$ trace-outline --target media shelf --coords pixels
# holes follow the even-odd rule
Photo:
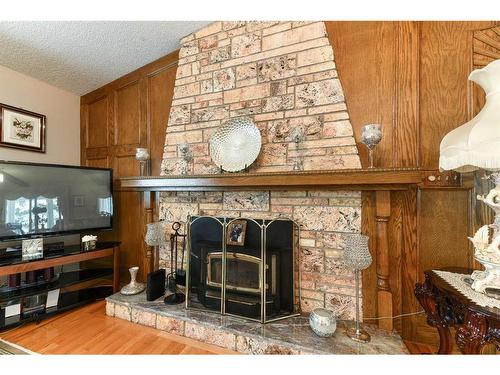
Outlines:
[[[53,315],[106,297],[119,290],[119,242],[101,242],[92,250],[84,250],[78,245],[64,246],[55,251],[44,252],[44,258],[26,261],[15,251],[3,252],[0,257],[0,276],[19,274],[75,263],[107,257],[112,257],[113,267],[109,268],[81,269],[76,271],[62,272],[57,276],[47,280],[7,287],[0,288],[0,331],[6,330],[27,322],[40,320]],[[104,278],[112,275],[112,286],[89,287],[77,290],[80,284]]]
[[[39,282],[27,285],[22,285],[19,287],[6,287],[0,288],[0,306],[12,300],[13,300],[28,296],[36,295],[56,289],[60,289],[86,281],[87,281],[113,275],[113,268],[100,268],[98,269],[87,269],[62,273],[57,277],[50,281],[46,282]]]
[[[23,270],[12,272],[24,272],[28,270],[32,270],[44,268],[44,266],[36,268],[41,261],[53,261],[50,263],[58,263],[54,265],[70,264],[72,259],[63,259],[70,256],[78,257],[79,255],[88,259],[98,258],[101,256],[92,256],[102,250],[112,249],[119,246],[120,242],[98,242],[95,249],[91,250],[83,250],[80,245],[73,245],[65,246],[55,251],[48,250],[44,252],[43,258],[32,260],[23,260],[21,254],[20,250],[13,251],[11,255],[6,250],[4,255],[0,255],[0,275],[4,275],[11,270],[15,270],[15,266],[19,266]],[[12,266],[6,269],[3,267]],[[61,262],[58,261],[59,258]]]
[[[37,312],[23,316],[22,314],[5,318],[4,322],[0,322],[0,332],[17,327],[23,324],[31,322],[39,322],[52,316],[87,304],[93,302],[104,299],[112,294],[113,294],[113,288],[109,286],[101,286],[63,293],[60,296],[58,305],[52,308],[48,308],[42,313]]]

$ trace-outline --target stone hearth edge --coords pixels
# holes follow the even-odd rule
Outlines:
[[[135,296],[124,296],[118,293],[106,298],[106,315],[118,318],[203,342],[247,354],[409,354],[400,337],[396,334],[381,330],[372,325],[365,325],[373,340],[367,344],[360,344],[353,341],[344,334],[347,325],[352,323],[344,321],[339,321],[335,335],[330,338],[321,338],[315,335],[310,329],[306,315],[263,325],[255,322],[229,316],[224,316],[214,313],[185,309],[183,304],[171,306],[164,305],[162,297],[155,301],[148,302],[144,292]]]

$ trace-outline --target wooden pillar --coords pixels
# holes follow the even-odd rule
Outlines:
[[[143,221],[142,244],[143,248],[142,255],[143,263],[141,275],[144,282],[148,273],[152,272],[155,268],[155,248],[146,244],[144,240],[146,235],[147,229],[147,224],[154,222],[154,210],[156,202],[156,193],[149,191],[143,191],[142,194],[143,208],[144,212]]]
[[[391,195],[390,191],[376,191],[376,245],[377,299],[377,313],[378,317],[392,317],[393,311],[392,294],[390,290],[389,277],[390,277],[389,258],[388,229],[389,220],[391,212]],[[379,328],[389,330],[393,330],[393,322],[392,318],[378,320]]]
[[[158,221],[160,220],[159,216],[159,212],[160,192],[155,191],[151,193],[154,198],[153,211],[153,221]],[[157,247],[154,247],[153,259],[154,257],[153,264],[153,270],[158,270],[159,268],[159,261],[160,257],[159,252],[159,246],[155,246]]]

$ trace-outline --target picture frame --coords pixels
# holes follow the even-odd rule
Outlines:
[[[226,236],[226,245],[244,246],[246,234],[247,224],[246,220],[234,220],[229,223],[227,227]]]
[[[46,153],[46,116],[20,108],[14,107],[6,104],[0,103],[0,146],[42,153]]]
[[[29,260],[39,259],[43,258],[43,238],[33,238],[35,239],[22,240],[22,261]]]

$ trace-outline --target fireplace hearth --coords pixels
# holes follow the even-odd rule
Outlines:
[[[292,316],[298,313],[299,289],[296,285],[298,277],[295,255],[298,249],[299,229],[298,225],[292,221],[283,219],[271,220],[256,220],[248,218],[223,218],[207,216],[195,216],[188,219],[188,275],[186,308],[215,311],[223,315],[233,315],[264,323]]]

